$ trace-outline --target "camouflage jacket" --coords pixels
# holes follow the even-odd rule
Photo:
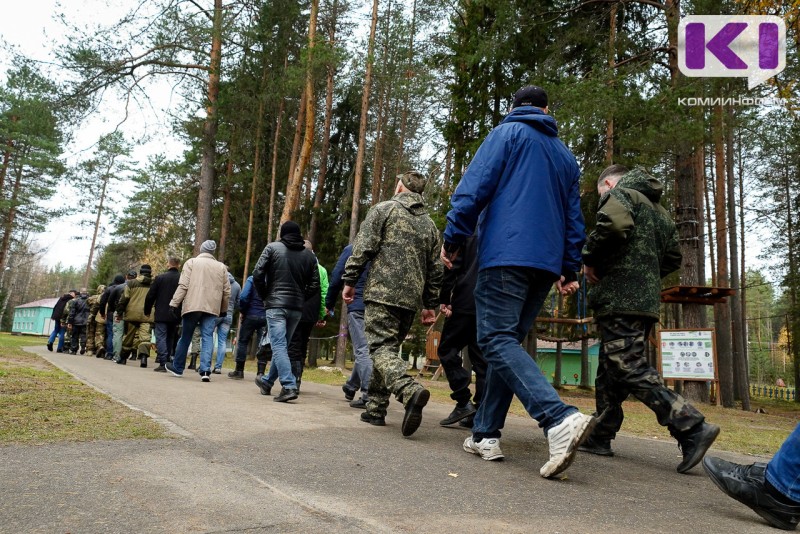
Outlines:
[[[100,286],[98,289],[99,292],[89,297],[87,302],[89,305],[89,318],[90,322],[93,320],[98,323],[105,324],[106,320],[101,317],[98,313],[100,309],[100,301],[102,294],[105,289],[105,286]]]
[[[678,244],[676,227],[667,212],[659,203],[663,189],[661,182],[640,169],[634,169],[623,176],[614,188],[601,198],[598,207],[596,228],[588,237],[582,252],[584,264],[594,268],[600,281],[589,290],[589,303],[596,317],[615,315],[635,315],[659,318],[661,278],[678,269],[681,264],[681,255]]]
[[[439,303],[439,294],[443,273],[443,266],[439,258],[441,244],[438,230],[426,211],[421,194],[409,192],[396,194],[392,199],[380,203],[370,209],[353,244],[353,253],[346,263],[343,277],[344,285],[355,286],[361,273],[368,262],[372,261],[364,292],[364,301],[379,303],[415,311],[421,308],[433,310]]]
[[[152,281],[151,276],[140,275],[134,280],[129,280],[126,285],[124,291],[117,304],[116,309],[116,314],[126,320],[124,321],[154,323],[153,314],[145,315],[144,310],[145,299]]]

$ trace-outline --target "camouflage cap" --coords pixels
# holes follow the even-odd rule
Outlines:
[[[416,171],[409,171],[398,176],[398,177],[405,187],[411,191],[417,193],[422,194],[427,184],[427,177]]]

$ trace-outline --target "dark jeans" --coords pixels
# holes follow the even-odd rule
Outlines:
[[[251,339],[255,333],[256,337],[260,341],[262,331],[266,326],[266,319],[265,315],[252,316],[247,314],[243,319],[237,339],[237,345],[235,359],[236,363],[242,363],[246,361],[248,347]]]
[[[114,354],[113,341],[113,327],[114,323],[113,318],[113,313],[106,316],[108,319],[105,325],[105,341],[106,355],[109,357]]]
[[[621,427],[624,417],[622,403],[631,394],[654,411],[660,425],[667,426],[674,437],[704,421],[703,415],[678,394],[666,387],[655,369],[650,366],[644,353],[646,342],[653,324],[654,319],[632,316],[603,317],[596,320],[602,341],[596,382],[596,414],[602,414],[592,436],[600,440],[613,439]]]
[[[49,338],[48,343],[53,344],[57,336],[58,338],[57,351],[61,352],[64,348],[66,328],[66,326],[63,326],[59,320],[55,320],[54,328]]]
[[[475,295],[478,326],[478,341],[488,365],[484,398],[475,417],[473,428],[473,439],[478,440],[500,436],[513,396],[517,396],[530,416],[547,432],[578,409],[563,402],[536,363],[521,346],[556,278],[554,274],[534,268],[522,267],[494,267],[481,270],[478,274]]]
[[[166,364],[174,355],[178,336],[177,336],[179,324],[170,322],[155,322],[154,324],[156,343],[156,349],[157,353],[156,362],[160,364]]]
[[[477,342],[477,327],[476,316],[471,314],[461,314],[456,311],[445,320],[437,353],[452,392],[451,398],[462,405],[469,401],[473,397],[469,387],[472,378],[471,373],[464,369],[460,352],[468,346],[469,359],[476,376],[475,404],[480,404],[483,398],[487,366]]]
[[[84,350],[86,349],[87,335],[87,325],[72,325],[70,348],[71,352],[75,353],[78,351],[79,347]]]

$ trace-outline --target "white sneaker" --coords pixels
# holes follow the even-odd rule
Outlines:
[[[540,476],[549,478],[559,474],[567,469],[574,460],[579,446],[591,433],[596,423],[596,418],[577,412],[564,419],[561,423],[550,430],[547,437],[549,445],[550,459],[540,470]]]
[[[464,450],[472,454],[480,455],[482,459],[489,461],[498,460],[502,460],[504,457],[499,445],[499,439],[495,438],[485,438],[477,442],[473,441],[472,436],[466,438],[463,445]]]

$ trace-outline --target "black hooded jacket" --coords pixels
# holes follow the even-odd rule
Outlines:
[[[290,234],[277,241],[267,245],[261,255],[253,272],[253,282],[266,310],[279,308],[283,309],[302,310],[306,301],[320,291],[320,283],[316,257],[311,251],[304,248],[302,238],[298,235]]]
[[[171,300],[178,287],[181,272],[176,268],[170,268],[169,270],[155,277],[146,296],[144,304],[144,313],[149,316],[153,307],[155,307],[154,321],[157,322],[174,323],[173,324],[181,322],[180,315],[177,318],[170,313],[169,306]]]
[[[56,304],[51,315],[51,319],[58,321],[61,321],[62,316],[67,302],[73,299],[73,296],[69,293],[63,295],[59,299]]]

